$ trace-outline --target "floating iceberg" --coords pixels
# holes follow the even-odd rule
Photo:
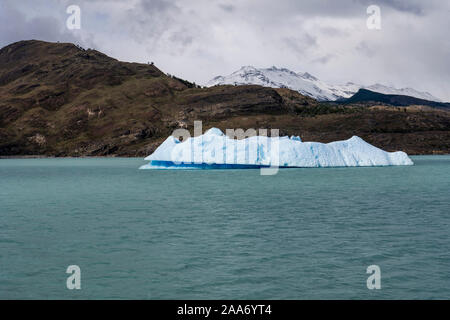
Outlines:
[[[210,169],[278,167],[282,168],[303,167],[341,167],[374,166],[413,165],[413,163],[405,152],[386,152],[368,143],[356,136],[344,141],[337,141],[326,144],[314,142],[302,142],[299,137],[277,137],[255,136],[240,140],[228,138],[220,129],[212,128],[200,136],[189,138],[182,142],[172,136],[168,137],[151,155],[145,158],[150,163],[141,167],[140,169]]]

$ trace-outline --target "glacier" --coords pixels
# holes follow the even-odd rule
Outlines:
[[[396,152],[386,152],[366,142],[359,137],[355,136],[347,140],[328,143],[304,142],[297,136],[272,137],[262,136],[254,136],[239,140],[230,138],[219,129],[213,128],[196,137],[189,137],[182,142],[173,136],[169,136],[152,154],[144,159],[150,162],[139,169],[222,169],[237,168],[242,169],[271,167],[288,168],[299,167],[303,168],[334,167],[355,167],[413,165],[412,161],[406,153],[400,151]]]

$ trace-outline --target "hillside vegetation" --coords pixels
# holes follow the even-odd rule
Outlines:
[[[401,150],[411,154],[450,153],[450,111],[413,106],[401,107],[353,104],[342,105],[321,103],[288,89],[274,89],[254,85],[242,86],[220,86],[201,88],[187,81],[165,74],[154,65],[121,62],[94,50],[86,50],[69,43],[54,43],[32,40],[14,43],[0,50],[0,156],[27,155],[68,156],[144,156],[149,154],[176,128],[193,129],[193,120],[202,120],[204,130],[214,126],[224,130],[228,128],[278,128],[282,134],[299,135],[305,141],[326,142],[349,138],[355,134],[369,142],[388,151]]]

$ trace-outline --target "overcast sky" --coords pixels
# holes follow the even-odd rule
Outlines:
[[[201,84],[218,75],[227,75],[245,65],[252,65],[256,67],[285,67],[297,72],[308,72],[322,80],[333,83],[345,83],[349,81],[366,85],[377,83],[399,87],[412,87],[418,90],[427,91],[444,100],[450,101],[450,1],[446,0],[258,0],[67,0],[0,0],[0,47],[23,39],[33,39],[74,42],[88,48],[94,48],[120,60],[139,62],[153,61],[161,70]],[[66,26],[67,15],[66,8],[70,5],[78,5],[81,9],[81,30],[69,30]],[[381,30],[368,30],[366,23],[369,16],[366,11],[369,5],[378,5],[381,10]]]

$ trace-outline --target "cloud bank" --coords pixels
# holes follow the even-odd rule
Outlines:
[[[27,39],[36,39],[73,42],[99,50],[120,60],[143,62],[153,61],[164,71],[203,84],[217,75],[228,74],[245,65],[260,67],[279,66],[302,72],[307,71],[325,81],[336,83],[344,83],[350,81],[367,85],[378,83],[400,87],[410,87],[428,92],[450,102],[450,36],[450,2],[438,0],[372,0],[317,1],[313,0],[280,0],[275,2],[270,0],[132,0],[128,1],[112,0],[27,0],[23,1],[3,0],[0,6],[0,45],[4,46],[12,42]],[[67,18],[66,8],[71,4],[80,5],[81,13],[81,30],[69,30],[64,26]],[[369,5],[378,5],[381,10],[381,30],[369,30],[365,24],[368,17],[366,10]]]

